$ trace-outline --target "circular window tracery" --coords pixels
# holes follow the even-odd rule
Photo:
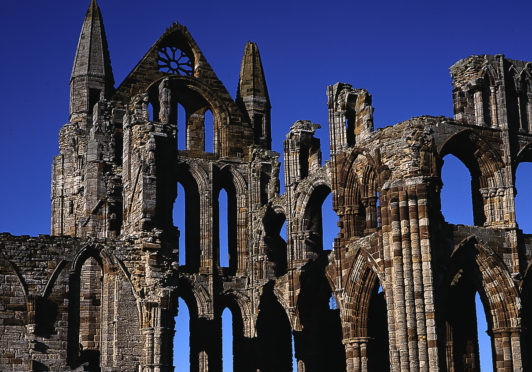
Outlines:
[[[193,63],[189,55],[182,50],[176,47],[170,46],[163,48],[159,50],[158,61],[159,70],[161,71],[179,75],[192,75],[193,71]]]

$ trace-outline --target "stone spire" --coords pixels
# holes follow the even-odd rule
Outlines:
[[[83,114],[90,113],[95,103],[99,100],[101,93],[107,98],[112,93],[114,82],[106,37],[101,13],[96,0],[92,0],[83,23],[79,39],[70,81],[71,90],[70,109],[71,116],[77,114]]]
[[[257,44],[248,41],[245,47],[242,62],[236,100],[243,110],[248,114],[254,133],[254,143],[268,149],[271,149],[271,124],[270,113],[271,107],[263,68]]]

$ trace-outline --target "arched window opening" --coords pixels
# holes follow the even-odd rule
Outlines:
[[[464,246],[454,253],[452,258],[447,296],[446,333],[447,338],[446,359],[450,365],[446,366],[448,370],[462,371],[471,370],[489,370],[493,369],[492,358],[493,344],[489,332],[492,326],[489,307],[489,301],[482,285],[483,281],[481,269],[477,265],[474,257],[478,254],[474,246]]]
[[[205,141],[204,152],[215,153],[215,139],[214,122],[214,118],[211,110],[207,110],[205,113],[204,125],[205,133]]]
[[[71,284],[70,293],[72,301],[69,313],[71,317],[70,322],[72,334],[76,334],[77,338],[71,341],[69,346],[71,351],[70,356],[72,366],[78,366],[82,364],[86,364],[89,371],[100,371],[101,321],[103,282],[103,273],[99,263],[94,257],[89,256],[84,262],[79,269],[78,275]],[[75,283],[76,279],[80,282]]]
[[[153,122],[154,120],[154,108],[151,102],[149,102],[147,107],[148,113],[148,121]]]
[[[367,326],[367,334],[371,341],[368,344],[368,371],[383,372],[389,371],[390,367],[389,354],[389,339],[387,315],[387,309],[385,295],[382,286],[378,280],[377,280],[373,288],[369,304]]]
[[[190,271],[194,271],[199,268],[200,256],[200,199],[198,187],[193,178],[189,175],[181,178],[177,185],[177,196],[174,202],[172,216],[173,220],[173,224],[179,231],[179,266],[185,266]]]
[[[187,232],[186,226],[187,222],[186,213],[182,213],[186,210],[186,203],[185,199],[186,197],[185,190],[180,182],[177,185],[177,196],[174,203],[173,208],[173,223],[175,227],[179,229],[179,265],[182,266],[186,265],[186,238]]]
[[[218,208],[221,218],[219,218],[219,267],[229,267],[229,244],[228,239],[229,229],[228,218],[225,218],[225,216],[229,217],[228,214],[228,198],[227,193],[225,189],[221,189],[219,194],[218,201]]]
[[[518,165],[515,178],[516,193],[515,202],[515,208],[516,218],[519,228],[528,233],[532,233],[532,210],[529,205],[532,205],[532,195],[530,191],[532,188],[532,170],[532,163],[524,162]]]
[[[322,205],[321,212],[321,219],[323,239],[323,250],[333,250],[334,240],[337,236],[338,232],[338,223],[339,219],[337,214],[333,209],[333,202],[332,193],[329,193],[325,199]]]
[[[216,194],[213,213],[214,219],[214,235],[213,233],[215,261],[219,268],[226,268],[225,274],[232,275],[236,271],[237,263],[237,216],[238,212],[237,207],[236,191],[232,182],[232,178],[225,173],[221,180],[222,184]]]
[[[234,337],[233,324],[233,319],[231,311],[227,307],[222,313],[222,353],[223,367],[223,371],[233,371],[233,361],[234,357],[233,350],[233,341]]]
[[[479,351],[480,367],[481,370],[486,371],[492,370],[493,366],[492,357],[492,350],[491,339],[488,333],[488,325],[486,320],[486,316],[483,304],[480,297],[478,291],[475,296],[476,311],[477,329],[478,347]]]
[[[191,358],[190,337],[191,339],[190,327],[191,319],[188,307],[183,299],[179,298],[178,305],[178,312],[176,317],[174,318],[175,322],[173,345],[173,364],[175,371],[190,371],[191,364],[190,362]]]
[[[455,224],[474,225],[472,196],[472,191],[471,175],[468,169],[458,158],[453,155],[445,155],[443,166],[441,170],[441,177],[443,185],[441,192],[441,212],[447,222]],[[484,214],[483,209],[480,213]]]
[[[185,108],[181,104],[177,103],[177,140],[178,150],[188,150],[187,116]]]
[[[320,253],[324,250],[332,250],[333,244],[338,232],[338,217],[332,208],[332,196],[329,187],[325,185],[320,185],[314,189],[308,201],[304,216],[303,224],[308,237],[305,241],[308,252]]]

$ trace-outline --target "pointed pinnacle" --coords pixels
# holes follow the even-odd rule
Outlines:
[[[249,96],[264,97],[269,103],[269,97],[264,72],[259,51],[256,43],[249,41],[246,44],[242,61],[237,96],[242,98]]]

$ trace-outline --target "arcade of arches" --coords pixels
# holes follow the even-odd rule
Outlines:
[[[494,371],[523,371],[532,366],[532,237],[518,227],[515,210],[517,166],[532,159],[532,63],[508,59],[501,55],[468,56],[451,67],[455,118],[421,116],[375,131],[370,92],[341,83],[326,87],[331,160],[323,163],[320,141],[314,134],[321,126],[310,121],[298,120],[287,130],[282,155],[271,150],[271,106],[258,46],[249,41],[244,48],[236,98],[232,99],[185,26],[173,23],[121,83],[115,88],[101,12],[93,0],[83,24],[72,72],[69,120],[59,132],[59,154],[53,159],[51,236],[27,237],[0,233],[0,371],[173,371],[175,320],[186,305],[189,316],[189,362],[191,371],[222,371],[222,315],[230,311],[234,371],[479,371],[480,365],[474,301],[477,292],[486,314]],[[457,157],[469,170],[471,190],[472,225],[452,224],[441,211],[442,169],[446,155]],[[325,198],[331,197],[334,219],[322,211]],[[324,231],[333,231],[334,240],[324,243]],[[281,155],[285,191],[280,194]]]

